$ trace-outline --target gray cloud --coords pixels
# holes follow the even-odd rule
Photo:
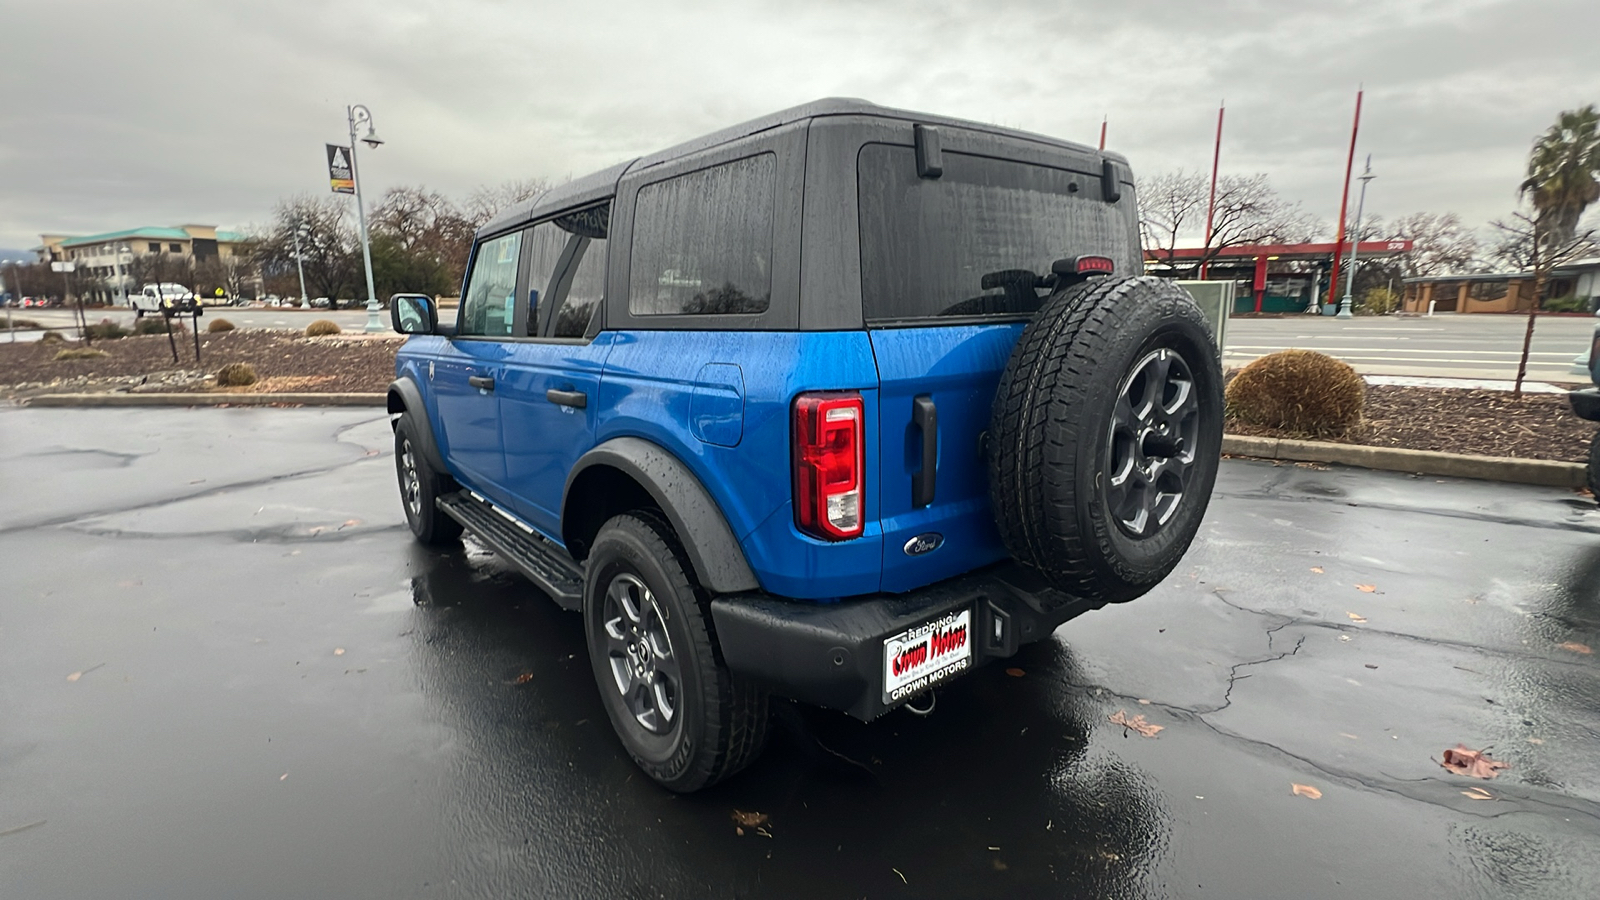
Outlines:
[[[575,175],[776,109],[828,95],[860,96],[880,103],[978,119],[1091,142],[1108,114],[1112,144],[1142,171],[1207,167],[1217,100],[1228,99],[1225,171],[1270,173],[1280,190],[1329,220],[1335,215],[1356,84],[1367,86],[1361,150],[1376,157],[1369,208],[1390,218],[1415,210],[1455,211],[1478,223],[1509,210],[1528,145],[1561,109],[1600,99],[1592,36],[1600,32],[1600,6],[1591,2],[1477,0],[1364,2],[983,2],[536,2],[380,0],[279,0],[271,4],[156,0],[142,4],[0,1],[6,51],[0,55],[0,246],[33,247],[40,232],[84,233],[138,225],[204,222],[233,226],[262,221],[279,197],[324,190],[321,143],[343,140],[345,103],[366,103],[387,145],[362,157],[364,184],[374,196],[390,185],[420,183],[455,194],[510,178]]]

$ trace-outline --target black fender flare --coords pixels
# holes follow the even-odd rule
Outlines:
[[[442,474],[449,473],[435,440],[435,433],[419,388],[411,377],[401,377],[392,382],[387,389],[387,410],[396,417],[390,424],[397,422],[399,413],[411,415],[418,426],[417,437],[421,446],[418,448],[433,471]]]
[[[586,470],[599,466],[611,467],[629,477],[647,492],[664,513],[681,542],[701,585],[715,594],[759,590],[759,584],[720,507],[690,469],[661,446],[637,437],[619,437],[606,441],[584,454],[570,470],[563,490],[562,521],[563,541],[573,548],[573,486]]]

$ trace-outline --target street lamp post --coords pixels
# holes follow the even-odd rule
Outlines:
[[[130,254],[132,249],[124,243],[116,248],[115,266],[119,291],[119,305],[126,307],[129,303],[127,293],[127,276],[125,272],[126,267],[123,262],[124,256]]]
[[[380,308],[375,291],[367,226],[365,219],[364,204],[356,158],[357,126],[363,124],[367,125],[367,135],[360,140],[373,149],[384,143],[376,136],[370,111],[364,105],[356,104],[347,108],[348,115],[351,157],[351,175],[355,191],[368,297],[367,302],[368,319],[364,329],[368,334],[383,331],[384,326],[380,317]]]
[[[302,220],[296,224],[293,230],[294,245],[301,292],[300,298],[302,308],[309,308],[309,302],[306,289],[301,244],[302,233],[306,230],[306,223]]]
[[[1352,293],[1357,264],[1357,252],[1359,244],[1361,222],[1363,214],[1365,194],[1369,183],[1375,176],[1371,170],[1371,157],[1369,153],[1364,171],[1359,178],[1362,183],[1358,204],[1358,210],[1355,225],[1355,233],[1351,242],[1351,249],[1345,283],[1345,292],[1341,300],[1340,308],[1335,317],[1342,318],[1349,318],[1353,317],[1352,306],[1353,301]]]

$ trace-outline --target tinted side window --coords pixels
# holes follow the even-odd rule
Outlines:
[[[537,332],[540,311],[551,301],[551,280],[570,235],[549,221],[538,225],[528,231],[529,250],[528,309],[528,333],[532,334]]]
[[[631,265],[629,312],[635,316],[685,314],[756,314],[766,311],[770,303],[776,161],[770,153],[731,162],[641,187],[637,197]]]
[[[606,270],[606,239],[584,239],[586,244],[583,248],[564,301],[557,310],[550,331],[552,338],[582,338],[595,311],[603,301]]]
[[[505,337],[512,335],[515,309],[515,290],[523,233],[516,232],[482,243],[477,251],[466,293],[461,302],[459,334]]]

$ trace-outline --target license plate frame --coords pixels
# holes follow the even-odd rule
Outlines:
[[[883,640],[882,671],[882,702],[887,706],[897,704],[920,692],[946,681],[970,669],[973,663],[973,629],[974,609],[969,605],[914,626]]]

